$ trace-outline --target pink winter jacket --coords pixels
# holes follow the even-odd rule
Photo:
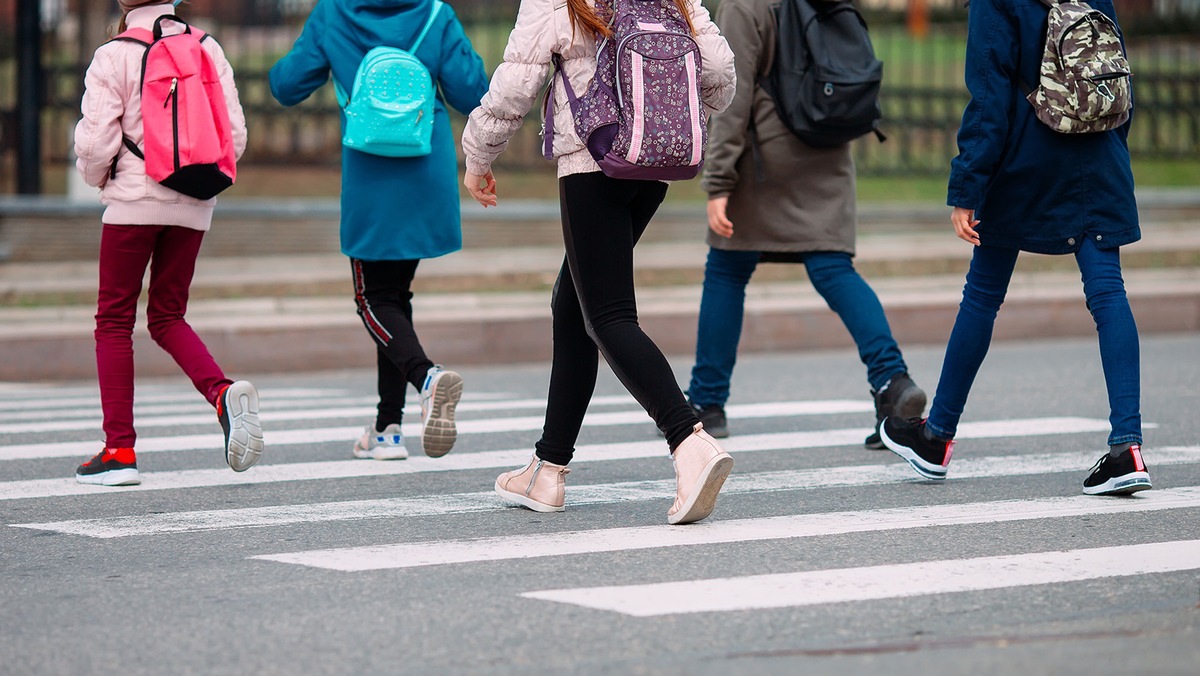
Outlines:
[[[139,146],[143,146],[140,88],[141,69],[145,48],[135,43],[115,41],[106,43],[97,49],[85,76],[85,90],[81,105],[83,117],[75,129],[74,142],[78,170],[87,184],[101,188],[101,201],[106,207],[102,219],[105,224],[138,225],[175,225],[203,231],[209,230],[216,199],[199,200],[164,187],[146,175],[144,162],[123,147],[122,136],[127,137]],[[247,144],[246,124],[233,77],[233,70],[216,40],[210,37],[202,43],[216,64],[226,100],[236,155],[240,158]],[[156,18],[175,12],[171,4],[135,8],[126,16],[127,27],[151,30]],[[108,180],[114,156],[118,161],[115,179]],[[164,30],[171,31],[177,24],[163,22]]]
[[[561,54],[565,72],[575,92],[582,94],[588,87],[596,69],[596,43],[593,35],[583,30],[573,33],[565,0],[522,0],[515,26],[510,35],[502,62],[494,72],[488,92],[469,117],[462,140],[467,170],[476,175],[486,175],[494,160],[501,154],[531,108],[552,70],[551,53]],[[733,99],[736,84],[733,53],[699,0],[690,0],[689,5],[702,60],[701,91],[702,103],[713,112],[723,111]],[[564,87],[555,86],[553,154],[557,161],[558,176],[600,171],[576,133]]]

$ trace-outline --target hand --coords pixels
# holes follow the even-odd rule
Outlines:
[[[980,239],[976,229],[980,222],[974,218],[975,210],[961,207],[955,207],[951,216],[951,220],[958,237],[976,246],[980,246]]]
[[[715,198],[710,198],[707,203],[707,215],[709,228],[720,237],[730,238],[734,235],[733,225],[726,215],[727,211],[728,197],[717,197]]]
[[[476,175],[469,171],[465,172],[464,184],[472,198],[473,198],[485,208],[492,206],[497,206],[496,184],[493,173],[489,170],[485,175]]]

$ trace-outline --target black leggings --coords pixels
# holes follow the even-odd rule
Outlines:
[[[664,355],[639,326],[634,290],[633,249],[666,194],[667,184],[655,181],[617,180],[598,172],[565,176],[558,181],[566,255],[553,295],[553,359],[545,423],[541,440],[536,445],[538,458],[564,466],[571,460],[581,425],[595,387],[598,365],[597,347],[624,386],[646,410],[664,434],[672,451],[690,435],[698,419],[688,404]]]
[[[377,386],[380,399],[376,423],[376,430],[383,430],[387,425],[401,423],[407,384],[420,388],[428,370],[433,364],[426,356],[413,327],[412,321],[411,286],[419,260],[393,261],[367,261],[351,259],[357,311],[377,347]]]

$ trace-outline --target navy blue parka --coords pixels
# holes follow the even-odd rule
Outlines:
[[[1076,251],[1085,236],[1104,249],[1137,242],[1140,233],[1127,140],[1129,124],[1105,133],[1064,134],[1053,131],[1036,119],[1032,105],[1024,98],[1020,82],[1036,87],[1044,45],[1048,8],[1037,0],[970,0],[965,80],[971,96],[958,133],[959,155],[952,161],[947,204],[975,210],[981,244],[1047,254],[1064,254]],[[1089,5],[1116,20],[1112,0],[1089,0]]]

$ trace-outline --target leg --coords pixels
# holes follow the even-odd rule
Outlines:
[[[186,321],[185,317],[196,260],[204,234],[200,231],[176,226],[164,226],[158,239],[152,260],[147,314],[149,333],[156,343],[173,358],[208,402],[215,406],[221,391],[231,382],[216,363],[203,342]]]
[[[419,389],[432,363],[425,354],[412,324],[411,285],[419,261],[366,261],[351,259],[357,310],[367,330],[378,346],[403,376],[404,380]],[[395,409],[398,402],[387,402],[388,409]],[[403,388],[388,389],[392,395],[397,390],[403,393]],[[397,405],[403,407],[402,399]]]
[[[395,365],[395,370],[381,369],[379,373],[381,398],[378,418],[397,416],[404,406],[405,381],[418,388],[422,413],[422,448],[429,457],[439,457],[451,451],[457,437],[454,413],[463,389],[461,376],[433,364],[425,354],[412,325],[411,285],[419,261],[366,261],[351,259],[358,312],[378,348]]]
[[[854,268],[851,255],[839,252],[818,252],[805,256],[804,261],[808,275],[815,289],[843,322],[856,344],[860,358],[868,369],[868,380],[873,390],[879,390],[894,376],[908,371],[900,350],[893,337],[884,311],[874,291]]]
[[[953,439],[970,390],[990,346],[995,319],[1003,302],[1019,252],[1014,249],[977,246],[974,250],[958,314],[948,342],[938,385],[927,422],[928,431],[940,439]]]
[[[406,391],[408,383],[404,373],[394,364],[383,349],[377,345],[377,390],[379,397],[376,420],[374,430],[381,431],[390,425],[401,423],[406,399]]]
[[[687,395],[693,404],[700,407],[715,405],[723,407],[729,398],[730,384],[744,319],[745,290],[761,256],[758,251],[733,251],[710,248],[707,259],[698,321],[696,354]]]
[[[1140,407],[1140,373],[1139,340],[1136,323],[1128,302],[1121,270],[1119,249],[1100,250],[1090,239],[1085,239],[1076,254],[1088,307],[1096,323],[1102,365],[1109,398],[1111,433],[1107,444],[1114,446],[1142,442]]]
[[[264,447],[262,431],[258,415],[259,399],[257,390],[247,381],[233,382],[226,377],[202,341],[186,321],[185,316],[196,261],[204,232],[176,226],[163,226],[152,259],[148,312],[148,329],[155,342],[170,355],[184,371],[198,391],[214,406],[224,434],[226,463],[235,471],[244,471],[258,462]]]
[[[563,229],[569,267],[588,332],[617,376],[663,431],[672,450],[690,435],[698,420],[686,400],[665,357],[639,325],[633,283],[633,248],[665,195],[666,185],[658,182],[614,180],[600,173],[567,176],[562,179]]]
[[[103,225],[99,262],[99,281],[95,336],[98,378],[104,420],[105,444],[106,448],[133,448],[136,438],[133,421],[134,367],[132,336],[144,272],[150,260],[160,228],[155,226],[121,225]]]
[[[565,257],[552,294],[552,363],[547,405],[542,437],[535,445],[537,458],[561,466],[567,465],[571,460],[580,428],[595,387],[599,357],[596,345],[588,335],[577,295]]]
[[[595,348],[585,348],[579,334],[580,324],[623,384],[655,420],[672,450],[677,483],[676,499],[668,513],[668,522],[676,525],[705,519],[714,508],[720,490],[734,463],[711,436],[700,429],[697,417],[679,389],[667,360],[639,326],[634,295],[632,250],[664,196],[666,186],[657,182],[612,180],[599,172],[563,177],[560,186],[568,274],[561,275],[555,301],[555,362],[545,432],[537,453],[528,466],[499,476],[494,489],[506,500],[545,512],[562,509],[565,467],[543,456],[548,433],[554,430],[573,446],[594,384],[596,364]],[[558,386],[565,391],[571,406],[557,407]],[[563,297],[573,284],[577,304],[567,303]],[[576,359],[560,372],[559,355]],[[570,339],[570,351],[557,345],[560,336]],[[567,377],[572,368],[579,376],[573,381]],[[572,314],[578,305],[579,319]]]

